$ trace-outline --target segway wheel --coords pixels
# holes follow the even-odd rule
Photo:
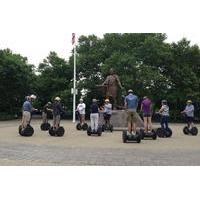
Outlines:
[[[26,137],[30,137],[34,134],[34,130],[31,125],[28,124],[26,128],[22,131],[21,129],[20,134],[20,135]]]
[[[144,130],[142,129],[140,129],[141,138],[143,141],[144,137]]]
[[[152,135],[153,133],[152,139],[155,140],[157,139],[157,134],[155,130],[152,130]]]
[[[113,132],[113,125],[111,123],[110,128],[110,132]]]
[[[127,143],[127,132],[125,131],[123,131],[122,136],[123,143]]]
[[[21,136],[22,126],[23,125],[20,125],[18,131],[18,132]]]
[[[137,140],[136,138],[137,143],[140,143],[141,141],[141,136],[140,132],[136,132],[136,134]]]
[[[85,132],[88,128],[88,125],[89,124],[85,123],[82,125],[82,128]]]
[[[79,122],[76,126],[77,131],[78,130],[81,130],[82,128],[80,123]]]
[[[57,129],[56,134],[56,136],[61,137],[64,135],[65,131],[65,129],[61,126]]]
[[[165,131],[166,137],[171,137],[172,135],[172,130],[169,128],[168,127]]]
[[[97,135],[100,136],[102,135],[102,128],[100,127],[98,127],[97,131]]]
[[[191,132],[192,135],[195,136],[198,134],[198,130],[197,127],[193,127],[190,132]]]
[[[52,126],[49,130],[49,135],[51,136],[55,136],[56,134],[54,129],[53,128]]]
[[[48,123],[42,123],[40,127],[42,131],[46,131],[50,129],[50,124]]]
[[[157,136],[160,137],[164,137],[165,135],[165,130],[162,128],[158,128],[156,131]]]
[[[183,129],[183,133],[187,135],[189,134],[189,130],[187,126],[186,125]]]
[[[90,136],[91,136],[91,132],[92,132],[91,126],[89,126],[87,130],[87,135]]]
[[[103,123],[102,128],[102,132],[104,132],[106,128],[106,127]]]

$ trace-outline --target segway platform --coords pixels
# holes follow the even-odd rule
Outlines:
[[[165,129],[161,128],[158,128],[156,131],[157,136],[163,138],[168,138],[172,136],[172,130],[169,128]]]
[[[49,135],[52,136],[62,137],[64,135],[65,131],[65,130],[61,125],[58,129],[54,129],[52,126],[49,130]]]
[[[19,129],[19,133],[21,136],[28,137],[32,136],[34,134],[34,130],[32,126],[29,124],[28,124],[26,128],[23,130],[22,131],[22,127],[20,124]]]
[[[132,142],[140,143],[141,141],[141,137],[142,139],[141,134],[138,130],[134,136],[133,134],[129,135],[128,136],[127,131],[123,131],[122,136],[123,143]]]
[[[103,124],[102,127],[102,132],[107,131],[113,132],[113,125],[112,124],[106,125],[108,124]]]
[[[183,129],[184,134],[189,135],[191,135],[196,136],[198,134],[198,130],[197,127],[193,127],[190,129],[189,130],[188,126],[185,126]]]
[[[150,131],[152,132],[145,133],[144,129],[140,129],[141,137],[141,139],[151,139],[156,140],[157,138],[157,134],[155,130]]]
[[[82,126],[81,123],[78,123],[76,126],[76,127],[77,130],[81,130],[86,131],[88,128],[88,124],[86,123],[85,122]]]
[[[91,126],[89,126],[87,130],[87,135],[89,136],[94,135],[101,136],[102,134],[102,127],[99,126],[97,132],[96,132],[91,129]]]
[[[50,129],[51,125],[48,123],[42,123],[40,127],[42,131],[48,131]]]

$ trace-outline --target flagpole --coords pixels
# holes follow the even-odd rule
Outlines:
[[[74,42],[74,72],[73,87],[73,123],[75,123],[75,117],[76,103],[76,42]]]

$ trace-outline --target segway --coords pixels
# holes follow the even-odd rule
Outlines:
[[[86,123],[85,122],[82,126],[81,123],[79,123],[81,122],[77,123],[76,128],[78,130],[82,130],[86,131],[88,128],[88,124]],[[78,111],[76,111],[76,115],[79,121],[80,121],[80,115]]]
[[[145,129],[140,129],[141,137],[142,141],[144,139],[151,139],[156,140],[157,138],[157,134],[155,130],[153,128],[151,132],[147,132],[147,133],[143,130]]]
[[[29,124],[28,123],[26,128],[22,130],[22,125],[19,126],[19,133],[21,136],[28,137],[32,136],[34,134],[34,130],[32,126]]]
[[[198,128],[196,127],[192,127],[191,129],[187,126],[186,125],[183,129],[183,133],[186,135],[191,135],[196,136],[198,133]]]
[[[95,135],[101,136],[102,134],[102,127],[100,126],[99,125],[97,131],[92,130],[91,126],[89,126],[87,130],[87,134],[88,136]]]
[[[157,129],[156,132],[157,136],[163,138],[167,138],[171,137],[173,132],[172,131],[169,127],[167,128],[163,128],[161,127]]]
[[[79,130],[84,130],[84,131],[88,129],[88,124],[86,123],[85,122],[82,126],[81,123],[79,123],[76,125],[76,129]]]
[[[136,134],[132,134],[128,135],[127,132],[128,131],[123,131],[122,136],[123,143],[132,142],[140,143],[142,138],[140,131],[136,131]]]
[[[104,124],[103,123],[102,128],[103,133],[104,131],[108,131],[113,132],[113,125],[111,124]]]
[[[48,123],[42,123],[40,127],[42,131],[48,131],[49,130],[51,126],[50,123],[46,122]]]
[[[58,127],[58,129],[56,129],[52,126],[49,130],[49,135],[52,136],[62,137],[64,135],[65,131],[65,129],[61,126]]]

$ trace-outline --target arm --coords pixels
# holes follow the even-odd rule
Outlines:
[[[104,85],[108,85],[109,79],[107,75],[106,80],[101,84]]]
[[[161,113],[164,111],[163,105],[158,112]]]
[[[116,77],[116,79],[120,88],[122,89],[123,88],[118,76],[119,75],[115,75]]]
[[[140,110],[142,113],[143,107],[143,101],[141,104]]]

